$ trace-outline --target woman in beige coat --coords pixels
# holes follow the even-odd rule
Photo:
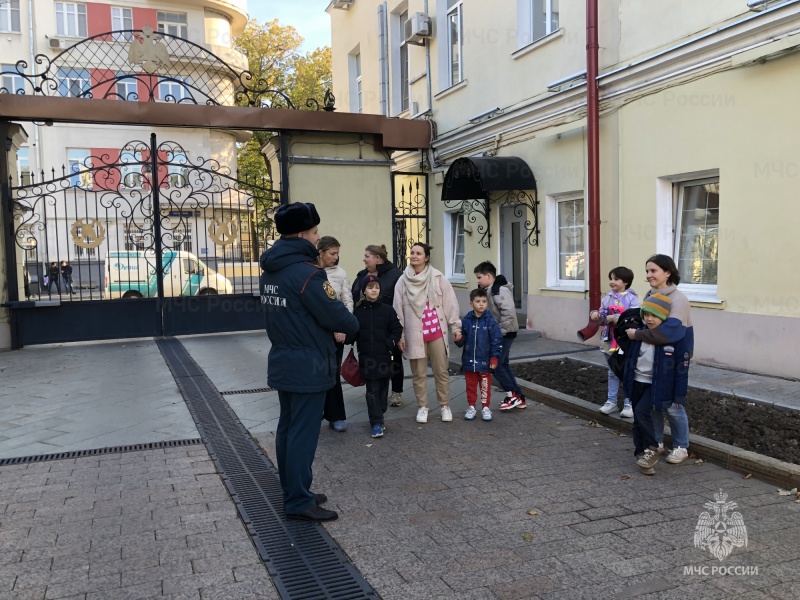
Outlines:
[[[461,324],[457,299],[451,285],[442,273],[430,265],[430,245],[416,242],[411,248],[409,264],[396,284],[393,305],[403,327],[403,336],[397,345],[409,360],[413,378],[413,386],[418,405],[417,423],[426,423],[428,417],[427,394],[427,361],[431,362],[442,421],[447,422],[452,421],[452,413],[449,404],[450,400],[448,327],[456,342],[461,340]]]

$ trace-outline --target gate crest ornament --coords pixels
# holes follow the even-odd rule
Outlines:
[[[98,248],[103,242],[105,238],[105,228],[98,220],[90,218],[77,219],[71,226],[71,236],[75,244],[82,248],[89,249]]]
[[[171,65],[168,49],[161,39],[156,37],[153,28],[146,24],[142,29],[141,37],[135,36],[132,38],[129,50],[128,60],[131,65],[140,65],[145,72],[152,74],[162,69],[162,71]]]
[[[211,220],[208,230],[210,237],[217,245],[226,246],[234,244],[238,237],[238,227],[235,222],[224,217],[220,217]]]

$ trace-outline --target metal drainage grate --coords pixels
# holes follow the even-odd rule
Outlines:
[[[241,390],[225,391],[219,393],[225,395],[249,394],[262,393],[275,392],[274,388],[266,387],[264,388],[257,388],[253,389]]]
[[[165,360],[172,373],[211,456],[261,558],[269,572],[281,597],[285,599],[374,599],[379,597],[324,528],[318,524],[286,520],[283,511],[283,498],[277,470],[259,447],[220,393],[176,338],[161,338],[156,341]]]
[[[102,455],[120,453],[178,447],[198,445],[202,445],[202,440],[198,438],[177,440],[110,447],[95,449],[75,451],[29,456],[0,459],[0,466],[14,465],[30,463],[34,463]]]

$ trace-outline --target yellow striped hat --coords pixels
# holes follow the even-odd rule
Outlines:
[[[645,313],[651,313],[662,320],[666,320],[670,314],[671,301],[669,297],[658,292],[647,297],[642,304],[641,310],[642,316]]]

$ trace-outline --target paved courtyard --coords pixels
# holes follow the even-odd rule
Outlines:
[[[369,436],[363,390],[346,388],[349,430],[339,435],[322,426],[315,470],[315,490],[327,494],[341,518],[325,527],[382,599],[435,598],[800,598],[800,533],[795,526],[800,506],[771,485],[707,463],[658,464],[656,477],[641,477],[633,462],[630,439],[535,402],[526,410],[495,414],[493,422],[464,422],[464,379],[452,377],[454,422],[442,423],[434,410],[427,425],[414,423],[409,379],[405,407],[389,409],[385,438],[374,440]],[[195,445],[0,467],[0,599],[235,598],[279,598],[206,448]],[[200,437],[153,340],[29,348],[0,355],[0,436],[0,458]],[[267,338],[261,333],[181,338],[183,343],[220,392],[266,388]],[[736,547],[721,561],[693,545],[698,519],[721,490],[736,505],[747,531],[747,546]],[[276,392],[226,394],[225,399],[271,457],[277,416]],[[575,349],[532,338],[519,346],[527,354],[546,355]]]

